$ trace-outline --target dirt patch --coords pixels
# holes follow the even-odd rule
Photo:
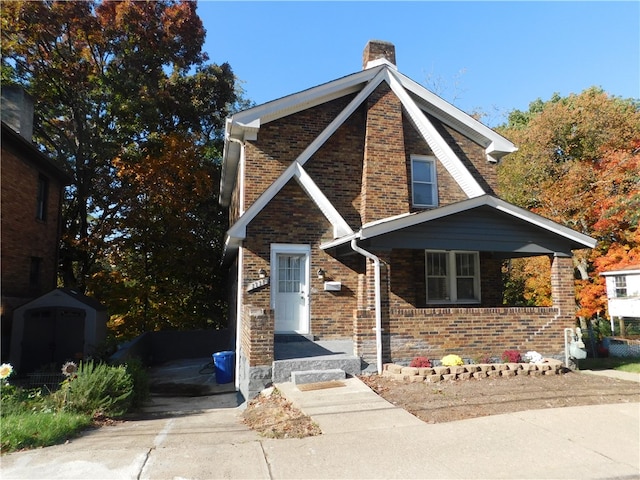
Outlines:
[[[391,403],[408,411],[427,423],[441,423],[478,417],[529,410],[587,405],[640,402],[640,389],[637,383],[610,378],[574,372],[545,376],[521,376],[434,382],[407,383],[376,375],[359,377],[371,389]],[[243,415],[244,423],[264,436],[272,438],[300,438],[322,434],[313,420],[294,407],[275,389],[268,395],[260,395],[249,403]]]
[[[277,389],[269,389],[251,401],[243,413],[243,422],[263,436],[270,438],[302,438],[321,434],[320,428],[314,423],[310,417],[305,415],[282,396]]]
[[[562,374],[545,376],[520,376],[448,381],[433,383],[424,382],[407,383],[376,375],[359,378],[374,391],[391,403],[406,410],[427,423],[440,423],[528,410],[586,405],[607,404],[630,402],[640,402],[640,389],[637,383],[610,378],[572,372]]]

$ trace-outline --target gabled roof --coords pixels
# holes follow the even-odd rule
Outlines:
[[[640,265],[629,265],[629,266],[618,268],[614,270],[606,271],[599,274],[602,276],[609,276],[632,275],[640,275]]]
[[[341,237],[354,233],[350,227],[317,185],[298,162],[293,162],[277,180],[270,185],[267,189],[227,232],[227,237],[225,241],[225,257],[227,257],[237,249],[241,242],[246,236],[246,227],[250,222],[291,179],[295,179],[332,225],[334,232],[334,237]]]
[[[571,249],[592,248],[597,244],[596,240],[531,212],[489,195],[483,195],[435,209],[395,216],[364,224],[358,232],[321,245],[320,248],[326,250],[340,247],[347,244],[355,237],[365,245],[373,245],[384,248],[402,247],[407,248],[430,248],[461,249],[503,252],[516,252],[523,255],[532,254],[556,253],[569,254]]]
[[[386,81],[401,101],[411,120],[438,158],[470,197],[481,195],[485,193],[433,126],[425,113],[431,115],[484,147],[488,160],[497,161],[504,155],[518,150],[511,142],[399,72],[396,67],[387,61],[373,62],[373,67],[309,89],[240,112],[227,119],[220,191],[220,204],[228,206],[237,173],[240,156],[240,142],[256,139],[261,125],[353,93],[360,92],[345,109],[305,151],[296,161],[302,165],[373,91],[382,81]]]

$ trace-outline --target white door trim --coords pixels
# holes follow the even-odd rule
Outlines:
[[[301,316],[299,329],[294,333],[305,334],[309,334],[310,318],[310,272],[311,248],[309,244],[287,244],[276,243],[271,244],[270,261],[271,279],[270,283],[271,293],[271,307],[274,311],[275,319],[279,313],[275,311],[276,307],[276,299],[278,284],[278,265],[277,258],[278,254],[300,254],[304,255],[304,291],[301,293],[304,299],[304,308]]]

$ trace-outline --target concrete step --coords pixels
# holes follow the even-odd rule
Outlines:
[[[274,361],[272,367],[272,382],[277,383],[290,382],[292,372],[312,371],[321,370],[330,370],[339,369],[349,375],[359,375],[361,372],[361,362],[360,358],[353,355],[341,354],[312,357],[287,359]]]
[[[317,370],[297,371],[291,372],[291,381],[296,385],[337,380],[344,380],[346,377],[344,370],[338,369],[329,369],[327,370]]]

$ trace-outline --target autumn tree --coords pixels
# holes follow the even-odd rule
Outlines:
[[[74,182],[67,191],[63,207],[64,219],[60,277],[62,284],[95,294],[110,306],[117,306],[124,318],[137,319],[139,330],[177,324],[198,309],[199,325],[221,321],[212,319],[215,310],[200,290],[210,292],[220,273],[213,261],[218,257],[224,224],[224,214],[218,210],[216,195],[224,120],[242,97],[229,64],[210,64],[202,48],[206,34],[193,1],[135,1],[127,0],[98,2],[30,1],[4,2],[2,8],[2,83],[17,83],[25,87],[35,100],[34,137],[48,154],[73,174]],[[150,321],[150,317],[133,313],[137,308],[147,312],[159,296],[183,303],[182,309],[165,309],[162,321]],[[164,255],[150,255],[152,240],[169,246]],[[179,284],[186,275],[179,270],[192,269],[189,285]],[[147,296],[142,286],[160,293]],[[121,278],[123,282],[102,282],[106,278]],[[129,307],[118,304],[122,298],[129,298]],[[117,295],[117,288],[124,288],[127,297]],[[211,295],[211,302],[219,304],[219,296]],[[170,284],[161,279],[174,278]]]
[[[505,158],[499,169],[500,196],[507,200],[597,239],[599,245],[592,251],[576,251],[574,259],[580,279],[578,293],[581,315],[589,317],[595,314],[606,300],[599,273],[607,262],[602,260],[613,252],[633,252],[637,245],[637,230],[640,213],[640,165],[639,161],[640,133],[640,112],[638,100],[615,98],[598,88],[590,88],[580,94],[562,98],[555,94],[548,102],[534,101],[527,112],[515,111],[510,115],[508,124],[500,129],[501,133],[518,145],[519,151]],[[546,263],[540,263],[536,269],[525,264],[540,260],[518,260],[509,272],[515,276],[508,278],[512,285],[522,285],[521,296],[538,297],[535,304],[544,304],[548,299],[535,277],[548,275]]]

